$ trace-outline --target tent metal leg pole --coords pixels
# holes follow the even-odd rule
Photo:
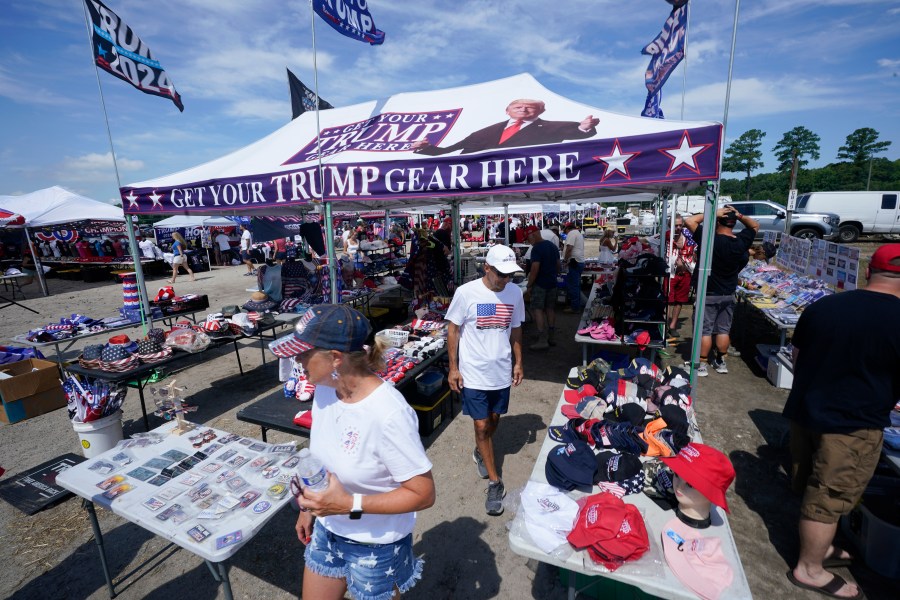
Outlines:
[[[451,202],[452,229],[454,272],[454,282],[458,285],[462,284],[461,277],[461,255],[460,248],[461,244],[460,237],[460,212],[458,199]]]
[[[332,210],[331,202],[324,202],[325,235],[326,247],[330,285],[330,299],[332,304],[338,304],[339,300],[337,276],[337,260],[335,252]]]
[[[505,245],[509,246],[509,230],[510,226],[509,219],[509,211],[508,204],[504,202],[504,241]]]
[[[152,316],[141,261],[141,255],[135,235],[133,217],[130,215],[126,215],[126,230],[132,257],[134,261],[134,266],[143,316],[144,333],[146,334],[150,327]]]
[[[32,241],[28,228],[26,226],[25,230],[25,234],[28,245],[31,250],[38,278],[43,295],[46,297],[50,295],[44,275],[43,267],[39,259],[37,250]]]
[[[691,348],[691,386],[696,385],[696,368],[700,360],[700,347],[702,340],[702,333],[703,317],[705,308],[704,304],[707,286],[707,279],[712,259],[712,252],[715,235],[715,216],[718,193],[717,183],[711,183],[707,186],[704,215],[703,235],[700,241],[700,254],[697,267],[698,271],[698,276],[694,315],[693,338]]]

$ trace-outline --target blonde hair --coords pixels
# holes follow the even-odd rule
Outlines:
[[[354,374],[364,373],[367,371],[377,372],[383,369],[385,364],[383,355],[388,346],[385,341],[376,336],[372,346],[368,346],[363,350],[351,352],[343,353],[347,369]]]
[[[185,239],[181,233],[176,231],[172,233],[172,237],[177,241],[186,246],[188,244],[187,243]]]

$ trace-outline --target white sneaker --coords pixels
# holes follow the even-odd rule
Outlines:
[[[699,377],[704,377],[708,376],[707,362],[700,362],[696,369],[696,375]]]
[[[712,365],[716,372],[722,374],[727,374],[728,372],[727,366],[725,362],[724,358],[720,358],[715,361]]]

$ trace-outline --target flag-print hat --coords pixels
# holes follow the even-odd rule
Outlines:
[[[294,333],[269,343],[269,348],[277,357],[286,358],[296,356],[313,348],[351,352],[363,350],[365,343],[372,331],[369,321],[359,311],[344,305],[324,304],[311,307],[296,324]]]

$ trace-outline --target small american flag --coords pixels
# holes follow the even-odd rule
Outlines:
[[[506,329],[510,326],[514,305],[485,303],[476,305],[476,329]]]
[[[624,488],[617,483],[613,482],[606,482],[602,481],[595,484],[600,488],[601,492],[605,492],[610,493],[614,495],[619,498],[621,498],[625,495],[626,491]]]

